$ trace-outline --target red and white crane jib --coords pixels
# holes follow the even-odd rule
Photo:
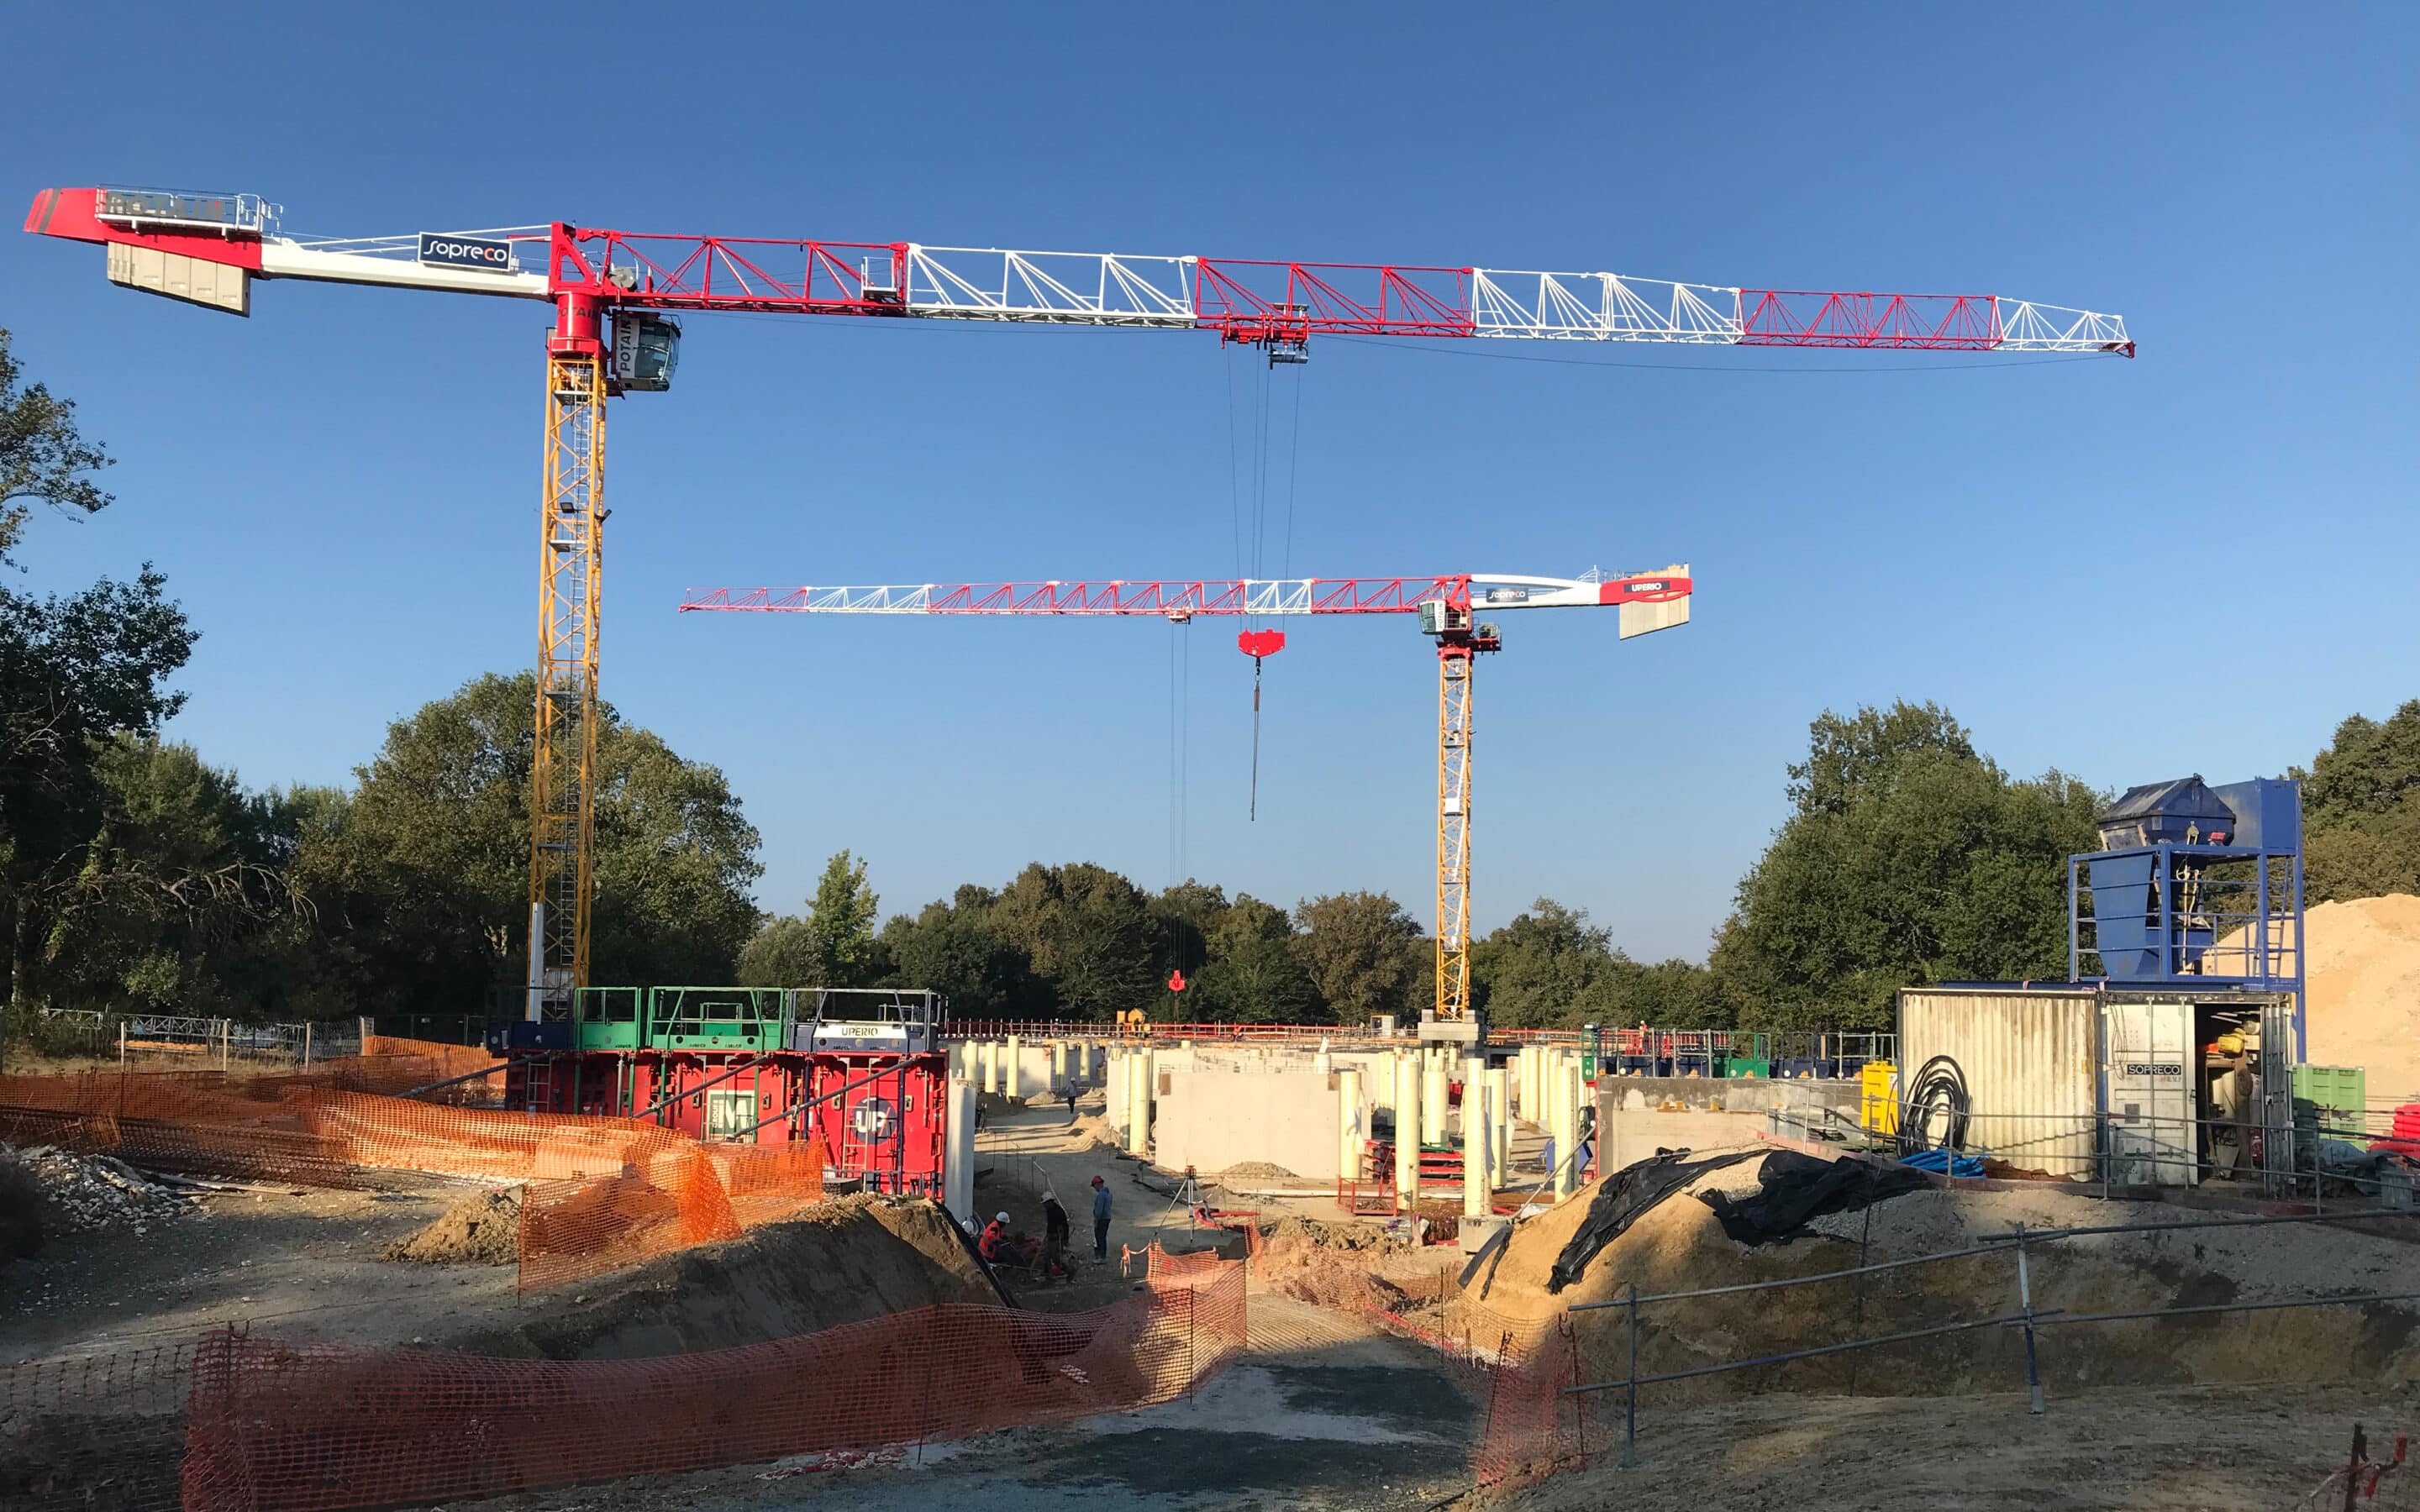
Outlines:
[[[1440,603],[1473,612],[1563,607],[1619,607],[1621,639],[1685,623],[1694,582],[1685,564],[1652,573],[1572,579],[1485,574],[1410,578],[1061,581],[694,590],[680,607],[682,611],[1036,616],[1150,616],[1183,622],[1200,616],[1266,618],[1331,614],[1417,613],[1424,604]]]
[[[1218,332],[1224,340],[1296,347],[1314,335],[1575,340],[1877,349],[2133,354],[2122,316],[1984,295],[1919,295],[1754,289],[1594,273],[1052,252],[624,232],[566,224],[334,240],[299,240],[280,234],[278,208],[253,196],[118,189],[61,189],[37,194],[25,230],[129,249],[112,256],[113,279],[243,314],[245,278],[217,282],[209,269],[232,268],[250,275],[403,286],[637,309],[967,319]]]

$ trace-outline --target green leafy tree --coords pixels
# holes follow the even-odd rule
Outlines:
[[[1494,1023],[1509,1027],[1573,1027],[1588,1023],[1610,1024],[1626,1016],[1626,989],[1640,973],[1637,964],[1611,945],[1609,932],[1590,923],[1586,910],[1570,908],[1543,897],[1527,912],[1473,944],[1472,955],[1475,994]]]
[[[1054,1004],[1047,987],[1036,978],[1024,953],[995,932],[989,919],[999,895],[977,885],[961,885],[951,900],[931,902],[915,917],[897,915],[887,922],[880,936],[892,964],[892,984],[939,993],[947,997],[953,1017],[966,1019],[1016,1019],[1051,1017]]]
[[[1210,940],[1230,907],[1222,887],[1188,880],[1166,888],[1149,901],[1158,949],[1154,969],[1164,979],[1169,968],[1180,969],[1189,980],[1201,977],[1210,954]],[[1179,1002],[1171,1008],[1179,1018],[1193,1019],[1205,1011],[1197,1003]]]
[[[867,864],[844,850],[830,858],[804,918],[777,917],[768,920],[741,951],[738,966],[741,984],[771,986],[855,987],[869,985],[884,974],[888,955],[875,933],[879,901],[867,882]]]
[[[1873,792],[1887,790],[1911,756],[1932,751],[1961,762],[1978,759],[1970,733],[1941,707],[1929,702],[1916,706],[1900,700],[1887,710],[1861,707],[1854,717],[1843,717],[1828,710],[1811,723],[1808,760],[1789,767],[1787,792],[1799,814],[1842,814]]]
[[[842,985],[826,981],[814,931],[803,918],[779,915],[767,918],[739,951],[735,970],[739,985],[763,987]]]
[[[1800,807],[1739,887],[1737,907],[1714,951],[1715,978],[1743,1026],[1758,1028],[1858,1027],[1885,1025],[1897,988],[1935,980],[2020,980],[2065,975],[2065,856],[2097,844],[2095,819],[2104,797],[2055,770],[2029,782],[2013,780],[1973,748],[1947,713],[1926,706],[1930,735],[1901,704],[1888,717],[1867,711],[1846,722],[1829,714],[1814,724],[1815,771],[1854,774],[1839,782],[1792,773]]]
[[[1358,891],[1326,895],[1299,903],[1295,916],[1301,933],[1299,950],[1303,964],[1331,1020],[1355,1024],[1385,1012],[1405,1017],[1416,1011],[1423,954],[1421,929],[1395,900],[1384,892]]]
[[[88,864],[90,843],[102,821],[108,795],[97,764],[116,736],[150,737],[184,701],[165,684],[189,658],[195,636],[180,609],[163,595],[164,579],[147,566],[132,585],[105,579],[78,594],[37,599],[0,588],[0,917],[8,927],[7,969],[10,1000],[21,1011],[43,1000],[42,973],[48,943],[78,877]]]
[[[84,1006],[247,1016],[286,1008],[303,995],[290,968],[298,933],[282,928],[305,907],[286,887],[285,865],[293,851],[294,818],[278,796],[248,794],[231,774],[207,765],[190,747],[123,734],[97,750],[95,771],[103,802],[75,880],[54,894],[54,921],[44,950],[43,972],[57,997]]]
[[[1199,1000],[1193,1011],[1202,1021],[1226,1023],[1280,1023],[1315,1022],[1319,1015],[1319,996],[1305,964],[1299,936],[1287,911],[1247,894],[1239,894],[1211,927],[1205,942],[1205,958],[1191,995]]]
[[[393,1011],[431,1002],[478,1003],[489,985],[522,980],[526,964],[529,775],[534,748],[534,678],[486,674],[394,725],[335,823],[302,834],[296,859],[297,881],[342,936],[337,945],[372,1011]],[[680,759],[650,733],[624,725],[611,706],[599,706],[591,980],[607,984],[726,981],[759,917],[748,889],[762,869],[753,856],[759,840],[718,769]]]
[[[2420,699],[2405,702],[2383,722],[2355,715],[2339,724],[2331,746],[2318,754],[2307,771],[2298,768],[2289,774],[2302,781],[2305,833],[2306,899],[2319,903],[2420,890]]]
[[[46,503],[64,513],[92,515],[113,501],[86,475],[112,464],[101,445],[84,440],[75,424],[72,402],[53,397],[42,384],[23,385],[20,365],[12,353],[10,332],[0,328],[0,563],[10,563],[34,502]]]
[[[1155,964],[1155,931],[1148,898],[1125,876],[1091,862],[1053,866],[1030,864],[1001,892],[989,916],[992,930],[1022,952],[1050,989],[1061,1011],[1073,1018],[1103,1020],[1120,1010],[1148,1006],[1158,1011],[1166,995]]]

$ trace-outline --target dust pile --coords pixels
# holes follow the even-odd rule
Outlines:
[[[2394,895],[2309,907],[2305,917],[2308,1053],[2314,1064],[2366,1067],[2367,1093],[2374,1102],[2420,1101],[2420,896]]]
[[[522,1189],[518,1185],[503,1189],[474,1192],[459,1199],[423,1228],[386,1246],[382,1258],[404,1263],[503,1265],[518,1263]]]
[[[779,1339],[940,1303],[997,1304],[998,1298],[947,1228],[947,1220],[931,1201],[857,1195],[819,1204],[792,1219],[762,1226],[733,1241],[666,1255],[604,1285],[609,1290],[549,1297],[537,1315],[504,1332],[487,1332],[454,1340],[454,1347],[472,1353],[565,1360],[632,1358],[717,1350]]]
[[[1912,1191],[1859,1211],[1816,1218],[1789,1242],[1746,1245],[1728,1238],[1702,1192],[1743,1198],[1756,1188],[1754,1162],[1711,1171],[1644,1213],[1559,1294],[1546,1289],[1555,1260],[1584,1220],[1592,1192],[1520,1226],[1492,1271],[1476,1276],[1458,1306],[1487,1326],[1544,1326],[1570,1304],[1618,1300],[1634,1282],[1643,1295],[1810,1275],[1968,1246],[2012,1230],[2209,1217],[2157,1203],[2105,1203],[2046,1187],[2009,1192]],[[2317,1294],[2420,1290],[2420,1245],[2315,1226],[2281,1225],[2081,1238],[2047,1244],[2028,1256],[2036,1311],[2074,1315],[2281,1299]],[[2399,1380],[2420,1368],[2420,1312],[2406,1304],[2375,1304],[2047,1327],[2040,1333],[2043,1379],[2066,1386]],[[2017,1312],[2014,1258],[1999,1252],[1797,1288],[1651,1304],[1640,1311],[1639,1369],[1653,1374]],[[2021,1332],[2000,1327],[1656,1386],[1660,1400],[1709,1400],[1776,1390],[1900,1395],[2021,1389],[2024,1379]],[[1572,1313],[1589,1370],[1618,1374],[1628,1346],[1624,1308]]]

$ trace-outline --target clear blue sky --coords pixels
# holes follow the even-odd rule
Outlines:
[[[626,229],[1633,272],[1730,285],[1993,292],[2123,313],[2143,348],[2134,363],[1785,357],[1745,350],[1319,344],[1308,367],[1274,375],[1206,336],[735,318],[691,320],[675,392],[619,400],[612,415],[605,693],[628,716],[727,772],[765,838],[763,902],[792,909],[833,849],[863,854],[889,910],[1043,859],[1099,859],[1156,887],[1171,879],[1171,642],[1190,641],[1185,871],[1269,899],[1372,887],[1428,914],[1434,660],[1399,621],[1320,623],[1268,665],[1259,823],[1245,824],[1250,674],[1226,625],[677,617],[690,585],[1218,575],[1238,565],[1227,396],[1272,390],[1297,576],[1695,566],[1701,586],[1690,628],[1618,646],[1607,615],[1516,615],[1480,687],[1477,916],[1486,928],[1544,893],[1590,909],[1634,953],[1697,955],[1783,810],[1783,772],[1818,712],[1899,698],[1944,701],[2005,765],[2119,785],[2197,770],[2231,780],[2307,760],[2342,717],[2415,696],[2415,362],[2407,293],[2420,225],[2420,12],[2405,6],[1516,9],[1404,7],[752,8],[247,8],[219,24],[141,5],[21,9],[0,113],[0,198],[102,180],[260,193],[302,234],[359,235],[568,219]],[[116,455],[116,507],[91,523],[38,522],[24,557],[40,590],[159,563],[203,632],[174,733],[256,784],[346,781],[395,716],[533,653],[542,306],[290,284],[259,285],[246,322],[111,287],[100,250],[0,234],[0,325]]]

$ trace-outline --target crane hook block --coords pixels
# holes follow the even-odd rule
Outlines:
[[[1285,633],[1280,629],[1244,630],[1238,634],[1237,642],[1240,651],[1256,660],[1282,650],[1286,640]]]
[[[1186,989],[1187,981],[1181,969],[1172,969],[1167,980],[1168,990],[1175,994],[1180,994]]]

